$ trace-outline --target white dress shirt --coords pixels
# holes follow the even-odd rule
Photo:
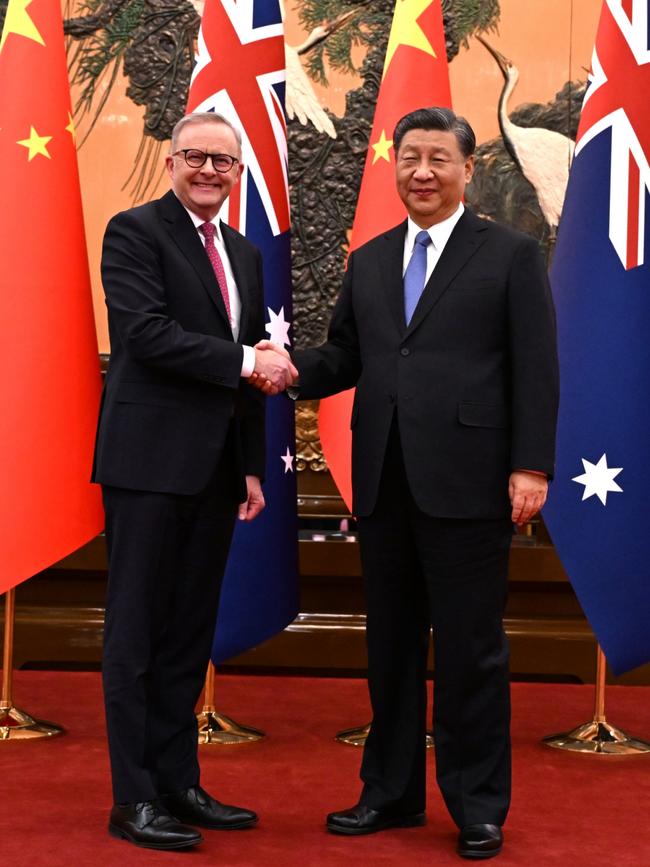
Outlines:
[[[215,246],[222,261],[225,273],[231,314],[231,325],[234,341],[238,340],[241,318],[241,299],[239,294],[231,265],[220,228],[220,220],[218,215],[211,221],[215,228],[215,234],[214,238]],[[253,347],[242,344],[243,354],[241,377],[246,378],[251,376],[255,367],[255,351]],[[195,226],[198,235],[204,247],[206,240],[204,235],[199,229],[206,221],[199,217],[190,210],[185,208]]]
[[[464,205],[460,203],[457,210],[449,217],[439,223],[433,225],[427,230],[432,242],[426,247],[427,255],[427,266],[425,284],[428,282],[450,236],[453,230],[464,211]],[[408,216],[406,237],[404,247],[403,270],[404,274],[411,258],[417,234],[423,230]]]

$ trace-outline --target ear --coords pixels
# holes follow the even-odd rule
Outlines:
[[[242,162],[238,162],[237,165],[237,169],[236,176],[234,182],[235,184],[238,183],[244,170],[245,170],[245,166]]]
[[[466,184],[470,182],[472,178],[475,166],[475,157],[476,156],[472,155],[466,159],[465,164],[465,178]]]
[[[174,179],[174,157],[168,154],[165,159],[165,165],[170,178]]]

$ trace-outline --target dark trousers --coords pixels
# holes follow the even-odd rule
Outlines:
[[[211,650],[221,584],[236,515],[237,504],[228,463],[222,460],[222,469],[216,473],[206,490],[192,497],[103,487],[109,571],[104,641],[103,674],[106,716],[114,798],[116,803],[135,803],[199,784],[195,706],[202,687]]]
[[[394,423],[387,451],[377,505],[372,515],[358,522],[367,604],[368,677],[373,718],[364,753],[361,774],[364,785],[361,802],[373,808],[399,813],[422,812],[425,808],[426,664],[430,627],[433,635],[435,659],[434,694],[434,732],[437,780],[449,812],[459,827],[477,823],[504,824],[510,800],[510,712],[507,639],[501,626],[506,596],[508,557],[512,528],[508,520],[471,520],[436,518],[420,512],[412,498],[405,473],[398,430]]]

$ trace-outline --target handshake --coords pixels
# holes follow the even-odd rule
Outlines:
[[[292,363],[289,354],[284,348],[267,340],[262,340],[255,345],[255,369],[248,382],[267,395],[276,395],[297,382],[298,372]]]

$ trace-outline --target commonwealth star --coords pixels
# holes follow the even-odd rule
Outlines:
[[[607,466],[606,454],[603,454],[596,465],[583,458],[582,461],[585,472],[571,480],[585,486],[582,498],[583,501],[592,496],[597,495],[602,504],[606,505],[608,492],[622,492],[622,488],[613,479],[622,471],[623,467],[615,468]]]
[[[277,315],[269,306],[268,311],[270,319],[269,323],[264,327],[269,336],[270,341],[279,346],[291,346],[289,335],[289,330],[291,326],[291,322],[284,319],[284,307],[281,307]]]

